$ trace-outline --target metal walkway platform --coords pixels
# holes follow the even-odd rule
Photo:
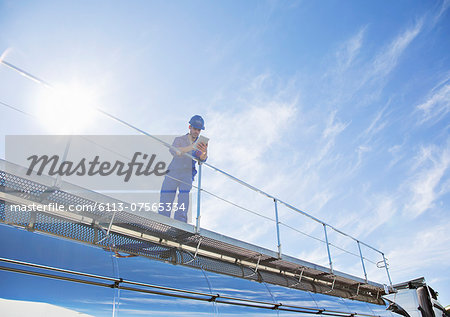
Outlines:
[[[100,204],[119,203],[117,200],[64,182],[60,186],[54,187],[55,179],[50,177],[26,175],[25,169],[2,160],[0,160],[0,222],[25,228],[30,231],[36,231],[93,245],[115,253],[117,257],[140,256],[203,269],[209,271],[261,282],[265,282],[287,287],[378,304],[383,304],[381,296],[385,294],[383,285],[369,281],[321,266],[269,250],[201,228],[197,231],[195,226],[177,221],[152,212],[142,216],[123,211],[113,211],[101,210]],[[92,206],[91,211],[75,212],[53,208],[56,204]],[[32,211],[17,206],[29,206],[35,204]]]

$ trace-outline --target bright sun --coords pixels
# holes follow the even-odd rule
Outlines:
[[[77,83],[73,84],[59,85],[47,88],[41,90],[37,97],[38,110],[37,114],[41,122],[50,132],[62,134],[69,134],[80,133],[84,128],[93,123],[95,112],[96,100],[94,91]]]

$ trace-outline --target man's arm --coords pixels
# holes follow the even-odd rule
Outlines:
[[[181,156],[188,152],[193,150],[194,144],[193,144],[183,147],[180,145],[183,143],[181,137],[176,137],[172,145],[173,148],[170,148],[170,151],[173,156]]]
[[[189,145],[185,147],[177,147],[177,151],[176,155],[181,156],[193,150],[195,145],[196,144],[193,144]]]

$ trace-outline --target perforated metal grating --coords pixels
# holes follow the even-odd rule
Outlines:
[[[73,217],[88,217],[80,222],[60,214],[56,215],[49,212],[31,212],[10,208],[15,198],[44,204],[53,203],[92,206],[103,201],[106,197],[98,194],[98,200],[89,199],[29,180],[0,170],[0,181],[2,193],[7,194],[8,199],[0,200],[0,221],[6,223],[86,243],[100,247],[108,251],[113,250],[117,256],[141,256],[233,276],[258,281],[262,281],[288,287],[374,303],[382,304],[381,295],[385,294],[382,287],[373,283],[367,284],[356,278],[354,279],[317,269],[314,265],[308,266],[303,261],[285,257],[279,259],[273,252],[201,229],[200,233],[195,233],[192,226],[186,224],[178,225],[173,220],[151,213],[148,218],[141,217],[122,211],[115,211],[114,224],[107,237],[108,224],[114,213],[93,208],[88,212],[72,212]],[[194,255],[198,245],[199,254]],[[207,256],[210,252],[215,256]],[[260,266],[256,270],[258,262]],[[300,282],[298,276],[302,276]],[[152,237],[151,242],[148,237]]]
[[[5,222],[5,208],[6,206],[5,201],[1,200],[0,201],[0,220],[1,222]]]
[[[2,179],[1,183],[5,188],[9,188],[9,191],[15,191],[20,193],[20,197],[27,198],[33,196],[38,197],[48,189],[48,187],[29,180],[24,179],[17,176],[6,173],[2,171],[0,174],[1,179]]]

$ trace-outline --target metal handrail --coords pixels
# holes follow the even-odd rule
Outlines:
[[[388,279],[391,286],[392,282],[390,276],[386,259],[383,252],[338,229],[333,226],[282,200],[216,167],[208,163],[200,161],[189,153],[182,154],[199,162],[199,170],[197,192],[197,204],[196,231],[198,233],[200,229],[200,221],[201,213],[200,204],[201,196],[200,194],[202,190],[201,186],[202,164],[216,171],[247,188],[271,199],[274,201],[278,245],[277,245],[279,257],[281,258],[281,247],[279,225],[282,223],[278,221],[278,212],[277,203],[282,204],[288,208],[305,216],[323,225],[328,256],[330,267],[330,272],[333,273],[332,259],[330,249],[330,244],[328,240],[327,227],[328,227],[336,232],[353,240],[357,243],[360,255],[362,265],[366,281],[367,281],[367,274],[364,263],[364,259],[360,246],[363,245],[378,253],[382,256]],[[95,108],[98,112],[146,136],[147,136],[169,148],[176,150],[174,146],[127,122],[111,114],[100,108]],[[52,85],[28,72],[12,64],[7,62],[3,59],[0,59],[0,63],[17,72],[28,79],[43,85],[48,88],[53,88]],[[28,114],[20,110],[5,103],[0,103],[20,112]]]
[[[199,162],[199,170],[197,191],[197,205],[196,232],[198,233],[200,229],[200,219],[201,215],[200,202],[200,194],[203,190],[201,187],[201,174],[202,164],[224,175],[234,181],[264,196],[273,200],[275,204],[275,208],[277,236],[278,245],[277,246],[279,256],[281,259],[281,246],[279,228],[278,213],[277,204],[278,202],[295,211],[323,225],[328,256],[330,268],[330,272],[333,273],[333,264],[330,249],[331,243],[328,242],[328,236],[326,228],[328,227],[336,232],[353,240],[358,244],[359,251],[363,270],[366,282],[367,280],[367,274],[364,263],[364,258],[359,245],[363,245],[378,253],[383,257],[383,261],[386,261],[385,257],[383,252],[340,230],[331,225],[305,212],[254,186],[220,169],[209,163],[200,161],[189,153],[182,154]],[[152,135],[143,130],[136,127],[123,120],[112,115],[101,109],[96,109],[101,113],[135,130],[144,135],[148,136],[169,148],[176,149],[175,147]],[[390,285],[392,286],[390,275],[386,264],[386,272]]]

